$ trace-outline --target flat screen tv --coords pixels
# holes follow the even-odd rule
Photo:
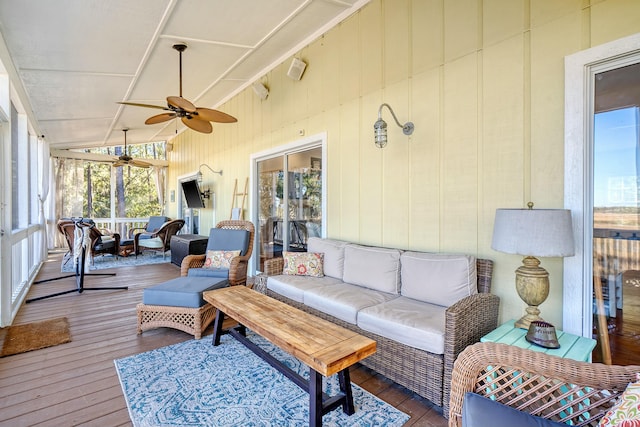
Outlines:
[[[198,183],[196,179],[181,181],[182,188],[186,201],[188,208],[205,208],[204,202],[201,196],[201,192]]]

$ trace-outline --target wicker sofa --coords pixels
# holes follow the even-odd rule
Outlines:
[[[452,377],[449,417],[449,427],[458,427],[462,425],[463,403],[468,392],[483,396],[525,413],[546,419],[573,425],[596,426],[607,411],[611,408],[630,382],[635,382],[640,366],[619,366],[575,361],[504,344],[484,342],[472,345],[463,351],[455,362]],[[492,412],[481,415],[495,418],[502,415]]]
[[[493,261],[462,255],[431,254],[386,248],[364,246],[330,239],[309,238],[307,254],[323,254],[324,278],[292,274],[283,274],[284,258],[274,258],[265,262],[264,273],[257,277],[254,285],[257,290],[279,300],[376,340],[377,352],[360,363],[426,398],[443,409],[443,415],[448,416],[449,386],[454,360],[461,351],[497,326],[499,298],[490,293]],[[442,281],[451,281],[447,271],[453,269],[455,263],[455,280],[468,280],[462,296],[455,293],[449,296],[449,301],[437,299],[448,293],[440,285]],[[410,291],[430,292],[440,304],[422,301],[422,295],[410,295]],[[384,287],[385,276],[395,287],[390,291]],[[381,321],[374,316],[388,317]],[[431,350],[431,344],[439,349]]]

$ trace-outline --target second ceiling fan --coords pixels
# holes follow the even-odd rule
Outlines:
[[[127,139],[126,137],[128,129],[124,128],[123,130],[124,134],[124,147],[123,154],[116,159],[113,165],[115,167],[129,166],[133,166],[143,168],[147,168],[152,165],[147,162],[140,160],[132,158],[127,151]]]
[[[236,118],[220,111],[208,108],[196,107],[193,103],[182,97],[182,53],[188,46],[183,43],[173,44],[172,47],[179,52],[179,71],[180,87],[179,96],[171,96],[167,97],[167,107],[147,104],[128,102],[118,102],[121,104],[166,110],[170,112],[160,114],[149,117],[145,122],[147,125],[161,123],[179,117],[186,126],[196,131],[204,133],[211,133],[213,129],[210,122],[227,123],[237,122]]]

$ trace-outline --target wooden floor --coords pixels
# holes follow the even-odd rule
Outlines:
[[[144,287],[179,276],[179,268],[168,263],[157,265],[130,267],[98,271],[116,273],[116,277],[106,276],[87,276],[84,283],[85,291],[80,294],[76,292],[23,305],[14,321],[14,325],[66,316],[70,323],[72,342],[44,349],[6,357],[0,359],[0,426],[131,426],[130,420],[114,365],[116,359],[194,338],[180,331],[162,328],[136,335],[136,318],[135,305],[141,301]],[[447,420],[441,416],[441,410],[425,400],[364,367],[356,366],[351,371],[352,381],[411,416],[405,426],[447,426]],[[33,285],[28,297],[32,298],[75,288],[75,278]],[[60,268],[61,254],[52,254],[41,270],[37,280],[61,277]],[[130,290],[87,290],[91,287],[128,285]]]

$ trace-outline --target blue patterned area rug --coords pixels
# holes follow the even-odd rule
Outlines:
[[[223,335],[220,346],[212,346],[210,336],[199,340],[192,340],[114,361],[120,380],[133,425],[137,427],[150,426],[262,426],[308,426],[309,400],[308,394],[271,366],[229,335]],[[324,415],[323,426],[379,426],[392,427],[401,426],[409,420],[409,416],[352,383],[356,413],[350,416],[343,413],[340,407]],[[291,368],[308,378],[308,367],[256,334],[248,331],[247,336]],[[323,390],[330,395],[335,395],[339,389],[337,374],[324,381]]]
[[[89,269],[92,271],[97,270],[130,266],[138,266],[152,264],[167,263],[171,261],[171,251],[166,252],[164,259],[162,255],[156,252],[148,251],[137,256],[133,255],[126,257],[119,256],[117,259],[112,255],[102,255],[95,257],[95,258]],[[67,253],[63,258],[61,264],[61,271],[74,273],[75,271],[74,263],[72,257]]]

